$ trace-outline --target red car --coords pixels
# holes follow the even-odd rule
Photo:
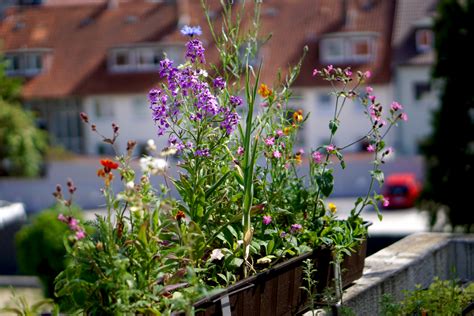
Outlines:
[[[382,192],[385,198],[388,198],[390,204],[385,208],[389,209],[404,208],[409,208],[414,206],[415,202],[419,196],[421,191],[421,185],[417,180],[415,174],[411,173],[394,173],[387,177],[383,187]]]

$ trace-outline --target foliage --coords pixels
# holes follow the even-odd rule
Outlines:
[[[43,159],[43,153],[47,147],[47,140],[45,132],[38,129],[35,125],[35,121],[32,113],[21,108],[18,103],[19,99],[19,93],[21,86],[19,80],[6,77],[4,70],[4,65],[0,63],[0,176],[24,176],[31,177],[39,174]]]
[[[57,221],[57,217],[64,208],[60,205],[56,205],[49,209],[43,210],[38,214],[33,216],[30,223],[24,226],[16,235],[16,247],[17,259],[20,271],[25,274],[38,276],[43,284],[45,295],[48,297],[54,297],[54,279],[66,266],[66,251],[63,244],[63,239],[67,229],[63,224]],[[78,208],[74,208],[72,212],[77,215],[79,214]]]
[[[46,299],[40,300],[30,305],[24,296],[17,296],[13,288],[12,293],[11,301],[16,306],[12,307],[8,307],[0,308],[0,312],[13,313],[19,316],[34,316],[39,315],[46,309],[51,309],[51,315],[55,316],[59,315],[59,310],[57,305],[55,305],[53,299]]]
[[[465,47],[462,43],[474,41],[474,1],[441,0],[439,4],[434,26],[435,36],[435,44],[437,59],[433,74],[435,78],[440,78],[442,85],[441,106],[439,110],[434,113],[432,122],[433,132],[422,148],[425,157],[427,175],[422,199],[433,201],[423,205],[435,216],[440,209],[447,211],[447,216],[452,227],[461,226],[467,231],[472,231],[474,227],[474,214],[468,211],[470,207],[469,197],[471,192],[470,185],[463,185],[470,182],[474,175],[474,148],[474,122],[472,113],[474,109],[474,97],[469,80],[464,80],[464,74],[474,71],[474,62],[471,57],[474,52],[473,47]]]
[[[97,175],[104,180],[103,192],[108,212],[107,216],[96,218],[96,233],[88,235],[72,216],[63,214],[59,219],[71,227],[70,239],[66,245],[71,263],[56,279],[56,295],[69,300],[70,312],[79,310],[87,314],[145,313],[168,314],[177,311],[194,312],[192,303],[213,289],[224,287],[299,254],[309,252],[318,247],[330,247],[337,263],[352,252],[367,235],[367,229],[360,214],[369,204],[376,208],[379,202],[386,203],[384,197],[375,193],[374,184],[384,182],[380,166],[392,150],[384,145],[384,137],[397,122],[405,118],[401,105],[395,102],[385,111],[373,94],[372,88],[362,89],[365,80],[370,77],[370,71],[353,73],[349,68],[342,69],[329,66],[312,73],[331,84],[336,98],[334,116],[329,125],[330,142],[311,151],[309,157],[310,173],[307,180],[299,174],[305,152],[295,147],[298,133],[308,117],[303,111],[290,109],[291,86],[301,70],[302,59],[271,87],[260,81],[261,66],[252,66],[250,62],[263,41],[258,37],[258,24],[261,1],[252,4],[254,28],[249,31],[240,30],[240,17],[244,10],[232,13],[237,7],[223,1],[223,32],[216,32],[209,17],[210,28],[221,59],[221,67],[206,65],[204,44],[199,39],[201,28],[186,26],[181,32],[188,37],[185,54],[186,62],[179,66],[167,58],[161,60],[159,74],[163,82],[149,93],[150,107],[159,137],[167,137],[168,146],[160,151],[151,140],[147,143],[150,155],[141,158],[142,177],[138,176],[130,164],[135,143],[130,140],[125,153],[117,152],[113,160],[101,160]],[[343,152],[361,141],[368,141],[371,145],[366,149],[374,155],[372,179],[366,196],[358,199],[348,220],[337,219],[337,206],[326,201],[333,191],[334,181],[332,165],[335,160],[345,168]],[[339,118],[347,101],[360,99],[370,130],[364,137],[342,147],[331,144],[340,124]],[[115,147],[120,127],[112,123],[112,137],[104,136],[85,113],[81,113],[82,120],[107,143]],[[178,177],[170,178],[167,173],[169,155],[179,156]],[[151,186],[150,176],[162,175],[166,184],[157,190]],[[119,177],[124,189],[117,193],[112,191],[111,184]],[[169,197],[170,185],[180,194],[176,200]],[[55,196],[66,205],[70,204],[57,188]],[[75,193],[74,185],[68,184],[69,193]]]
[[[474,283],[470,283],[467,287],[461,287],[456,280],[441,280],[436,277],[431,285],[426,289],[422,289],[419,284],[413,291],[405,291],[403,300],[399,302],[395,301],[392,296],[387,294],[382,297],[381,305],[382,315],[387,316],[420,315],[439,315],[448,316],[461,315],[463,310],[469,303],[474,302]]]

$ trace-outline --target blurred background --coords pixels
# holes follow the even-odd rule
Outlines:
[[[60,210],[54,204],[52,193],[58,183],[64,185],[70,177],[77,187],[73,202],[86,220],[102,209],[104,202],[100,189],[101,181],[96,175],[100,158],[115,154],[80,120],[79,113],[84,111],[103,134],[112,135],[112,121],[120,126],[119,150],[125,151],[127,140],[137,140],[136,157],[145,152],[147,139],[154,139],[159,149],[166,145],[166,139],[157,137],[148,106],[147,92],[159,84],[158,63],[165,55],[178,63],[184,60],[184,38],[179,31],[185,24],[202,26],[207,63],[217,63],[217,53],[199,0],[0,0],[0,201],[0,306],[10,298],[2,292],[9,284],[22,288],[34,297],[42,297],[39,279],[23,275],[38,275],[45,285],[63,268],[62,224],[55,220]],[[474,147],[474,95],[467,79],[474,73],[473,52],[467,43],[474,43],[474,1],[435,0],[265,0],[262,5],[260,33],[263,39],[271,33],[271,40],[260,45],[253,65],[263,64],[261,81],[270,86],[278,84],[277,73],[288,74],[288,68],[299,60],[305,46],[309,48],[301,73],[294,85],[289,107],[311,113],[299,138],[299,146],[306,152],[328,142],[328,121],[332,118],[335,99],[328,84],[311,76],[314,69],[332,65],[357,71],[372,71],[368,81],[379,101],[386,107],[394,100],[403,105],[409,119],[391,132],[385,142],[395,149],[383,167],[386,177],[385,186],[379,189],[391,202],[380,223],[374,210],[367,210],[363,217],[374,223],[369,230],[369,254],[411,233],[430,230],[447,231],[473,231],[474,211],[468,200],[473,191],[471,182]],[[342,216],[346,216],[358,195],[365,195],[370,178],[371,156],[366,152],[367,143],[363,142],[345,152],[346,170],[336,168],[333,200]],[[368,132],[362,105],[351,101],[346,106],[334,144],[342,148]],[[209,0],[210,20],[220,24],[221,14],[218,0]],[[170,160],[170,175],[176,174],[175,160]],[[307,173],[307,166],[302,164],[301,174]],[[116,180],[115,190],[121,186]]]

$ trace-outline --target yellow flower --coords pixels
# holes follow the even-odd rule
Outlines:
[[[331,212],[331,213],[335,214],[337,212],[337,208],[335,204],[333,203],[329,203],[328,206]]]
[[[300,109],[300,110],[294,112],[293,115],[293,119],[294,121],[299,123],[303,121],[304,117],[303,116],[303,110]]]
[[[297,152],[299,153],[296,153],[294,158],[297,164],[300,165],[302,162],[302,157],[301,153]]]
[[[258,92],[262,97],[266,98],[272,95],[273,93],[271,89],[269,89],[267,85],[262,83],[259,88],[258,91]]]
[[[286,135],[289,135],[291,131],[291,127],[286,127],[283,129],[283,133]]]

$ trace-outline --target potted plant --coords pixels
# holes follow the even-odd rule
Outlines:
[[[342,294],[341,264],[360,246],[367,235],[367,227],[360,215],[366,206],[383,201],[383,196],[373,193],[374,182],[384,180],[379,165],[389,153],[383,141],[387,131],[404,116],[397,102],[392,105],[387,124],[382,117],[382,106],[377,102],[370,88],[359,89],[371,72],[353,74],[349,68],[341,69],[330,66],[312,73],[334,84],[336,97],[335,114],[330,123],[330,142],[313,150],[309,155],[309,183],[298,173],[305,153],[294,146],[298,133],[308,116],[300,110],[287,109],[291,86],[301,69],[301,61],[291,69],[287,78],[279,86],[271,87],[260,81],[260,67],[254,68],[249,64],[259,42],[257,29],[243,35],[239,28],[241,14],[232,15],[230,5],[223,4],[225,22],[223,34],[218,36],[210,22],[220,59],[220,66],[206,66],[204,45],[199,39],[201,28],[186,26],[182,31],[187,38],[185,64],[178,65],[166,58],[160,62],[159,74],[163,81],[162,86],[149,92],[150,108],[159,136],[167,137],[168,147],[158,151],[153,141],[149,142],[149,150],[155,154],[140,159],[143,174],[139,177],[131,165],[135,143],[130,141],[124,154],[117,153],[115,160],[101,160],[97,175],[104,180],[103,192],[108,212],[106,217],[97,217],[95,233],[86,234],[79,223],[71,228],[74,235],[67,243],[71,264],[56,278],[56,294],[64,299],[65,311],[81,311],[94,314],[122,313],[169,314],[174,312],[214,314],[225,309],[238,315],[251,311],[263,314],[292,314],[306,308],[311,295],[301,290],[305,274],[317,277],[318,285],[308,292],[321,291],[330,280],[328,274],[333,273],[336,280],[336,293]],[[339,127],[339,117],[347,99],[361,98],[371,128],[367,135],[358,141],[368,140],[375,159],[372,181],[366,196],[358,199],[348,219],[337,219],[337,205],[325,202],[332,192],[334,180],[331,165],[335,160],[345,167],[343,152],[348,146],[338,147],[330,143]],[[112,137],[102,136],[85,113],[81,113],[82,120],[107,143],[114,145],[119,133],[119,127],[112,123]],[[166,175],[168,155],[179,155],[179,177],[171,178]],[[163,174],[167,184],[157,189],[151,186],[150,176]],[[109,185],[119,177],[125,186],[121,192],[114,193]],[[258,25],[260,4],[257,0],[254,6],[254,25]],[[179,199],[172,199],[168,194],[171,184],[178,191]],[[311,259],[312,268],[305,272],[301,263],[306,259]],[[63,215],[62,220],[69,224],[74,218]]]

